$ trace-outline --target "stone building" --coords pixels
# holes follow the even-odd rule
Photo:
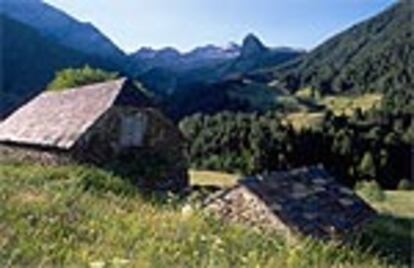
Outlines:
[[[118,80],[55,92],[45,92],[23,106],[0,124],[0,162],[34,162],[50,165],[71,164],[76,163],[91,164],[116,171],[123,175],[133,176],[136,183],[141,186],[157,189],[179,190],[187,186],[188,182],[187,170],[187,160],[184,151],[185,144],[184,139],[178,128],[158,111],[144,93],[132,81],[125,79]]]
[[[235,186],[219,193],[206,202],[206,208],[225,220],[244,224],[262,229],[280,232],[289,235],[300,235],[309,236],[319,239],[346,239],[348,235],[354,232],[375,216],[375,211],[351,190],[341,185],[321,167],[310,167],[284,172],[275,172],[261,176],[249,177],[242,180]]]

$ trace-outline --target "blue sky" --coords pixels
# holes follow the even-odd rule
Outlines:
[[[232,41],[241,42],[244,36],[252,32],[256,34],[267,44],[273,46],[289,46],[300,48],[311,49],[326,39],[358,22],[378,13],[396,0],[92,0],[46,0],[44,1],[63,10],[80,20],[91,22],[123,49],[128,52],[132,52],[143,46],[150,46],[156,48],[171,46],[187,51],[197,46],[213,43],[220,45],[225,45]]]

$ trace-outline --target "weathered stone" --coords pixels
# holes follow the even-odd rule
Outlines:
[[[226,220],[242,223],[262,229],[278,231],[289,234],[296,233],[322,239],[333,239],[344,238],[353,231],[357,230],[375,215],[375,211],[367,204],[350,190],[348,190],[335,181],[322,167],[311,167],[304,169],[299,169],[288,172],[273,172],[256,179],[250,177],[246,180],[241,180],[238,185],[206,200],[206,208]]]

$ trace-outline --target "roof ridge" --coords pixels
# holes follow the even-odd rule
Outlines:
[[[121,94],[126,84],[129,80],[126,78],[119,79],[101,83],[97,83],[73,89],[55,93],[46,92],[41,94],[22,106],[7,118],[0,123],[0,142],[12,142],[20,144],[43,146],[48,146],[66,149],[70,149],[85,132],[112,106],[114,106],[117,99]]]
[[[112,83],[119,83],[122,85],[126,83],[126,82],[130,79],[126,77],[122,77],[120,78],[106,81],[100,82],[84,85],[77,87],[64,88],[60,90],[54,91],[49,91],[47,90],[42,92],[39,96],[43,96],[56,95],[66,94],[75,92],[79,90],[87,90],[90,88],[95,90],[97,86],[101,86]]]

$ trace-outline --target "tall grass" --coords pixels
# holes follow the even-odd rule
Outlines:
[[[177,198],[165,198],[143,196],[131,185],[120,178],[100,170],[83,167],[72,167],[50,168],[36,166],[10,165],[0,167],[0,267],[195,267],[386,267],[390,264],[398,265],[398,262],[388,263],[387,258],[358,246],[337,246],[310,241],[302,241],[292,244],[275,234],[264,233],[241,226],[222,223],[198,209],[190,213],[183,213],[182,208],[186,202]]]

